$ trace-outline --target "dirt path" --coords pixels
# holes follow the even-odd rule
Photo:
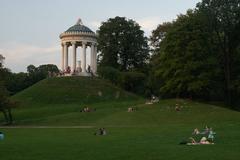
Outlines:
[[[6,129],[10,128],[8,129],[13,128],[50,128],[48,129],[54,128],[52,129],[57,128],[55,129],[59,128],[61,129],[62,127],[62,129],[69,128],[95,128],[95,126],[0,126],[0,128],[5,129]]]

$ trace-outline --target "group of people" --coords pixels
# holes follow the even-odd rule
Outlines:
[[[82,72],[82,68],[81,67],[77,67],[77,69],[71,70],[71,68],[69,65],[66,70],[59,72],[59,74],[54,76],[62,76],[72,74],[70,75],[75,75],[81,72]],[[86,69],[86,72],[90,74],[92,76],[94,76],[94,74],[92,70],[90,65],[88,65]]]
[[[211,127],[206,126],[204,130],[201,132],[197,129],[199,128],[195,128],[192,134],[195,135],[207,135],[208,139],[212,141],[213,143],[214,137],[215,133],[216,134]]]
[[[128,110],[128,112],[133,112],[138,110],[138,108],[136,107],[129,107]]]
[[[147,101],[145,104],[151,105],[150,104],[158,103],[159,102],[159,98],[153,95],[152,94],[150,101]]]
[[[81,111],[80,109],[80,112],[91,112],[96,111],[96,108],[92,109],[88,107],[84,107]]]
[[[214,139],[216,134],[211,127],[206,126],[204,130],[200,132],[198,129],[199,128],[195,128],[193,131],[192,135],[195,136],[199,136],[200,134],[201,138],[199,142],[198,142],[192,137],[189,138],[190,142],[189,144],[188,142],[188,145],[203,144],[214,144]]]
[[[99,130],[95,133],[93,134],[96,135],[106,135],[107,133],[105,128],[99,128]]]
[[[191,145],[204,144],[215,144],[213,142],[209,141],[206,137],[202,137],[200,141],[198,142],[192,137],[188,138],[192,141],[186,145]]]

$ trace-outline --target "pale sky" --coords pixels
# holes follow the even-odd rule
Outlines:
[[[14,72],[25,72],[28,65],[32,64],[38,66],[42,64],[56,64],[60,69],[61,55],[61,48],[59,34],[63,32],[76,23],[77,19],[80,17],[85,25],[95,32],[101,24],[101,22],[107,21],[107,19],[117,16],[123,16],[136,21],[142,28],[145,32],[146,37],[150,35],[152,30],[156,28],[160,23],[174,20],[177,15],[186,13],[187,9],[194,8],[200,0],[120,0],[0,0],[0,53],[6,58],[4,65]],[[80,49],[78,49],[78,58],[80,55]],[[71,65],[71,57],[69,57],[69,62]],[[69,51],[71,54],[71,49]]]

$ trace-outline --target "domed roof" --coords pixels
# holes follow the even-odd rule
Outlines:
[[[64,32],[64,33],[71,32],[81,32],[94,33],[92,30],[85,26],[83,24],[80,18],[77,23],[73,26],[69,28],[69,29]]]

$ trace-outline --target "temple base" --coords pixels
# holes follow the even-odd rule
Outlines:
[[[65,77],[72,76],[82,76],[87,77],[96,76],[98,75],[86,72],[80,72],[76,73],[66,73],[60,76],[67,76]]]

